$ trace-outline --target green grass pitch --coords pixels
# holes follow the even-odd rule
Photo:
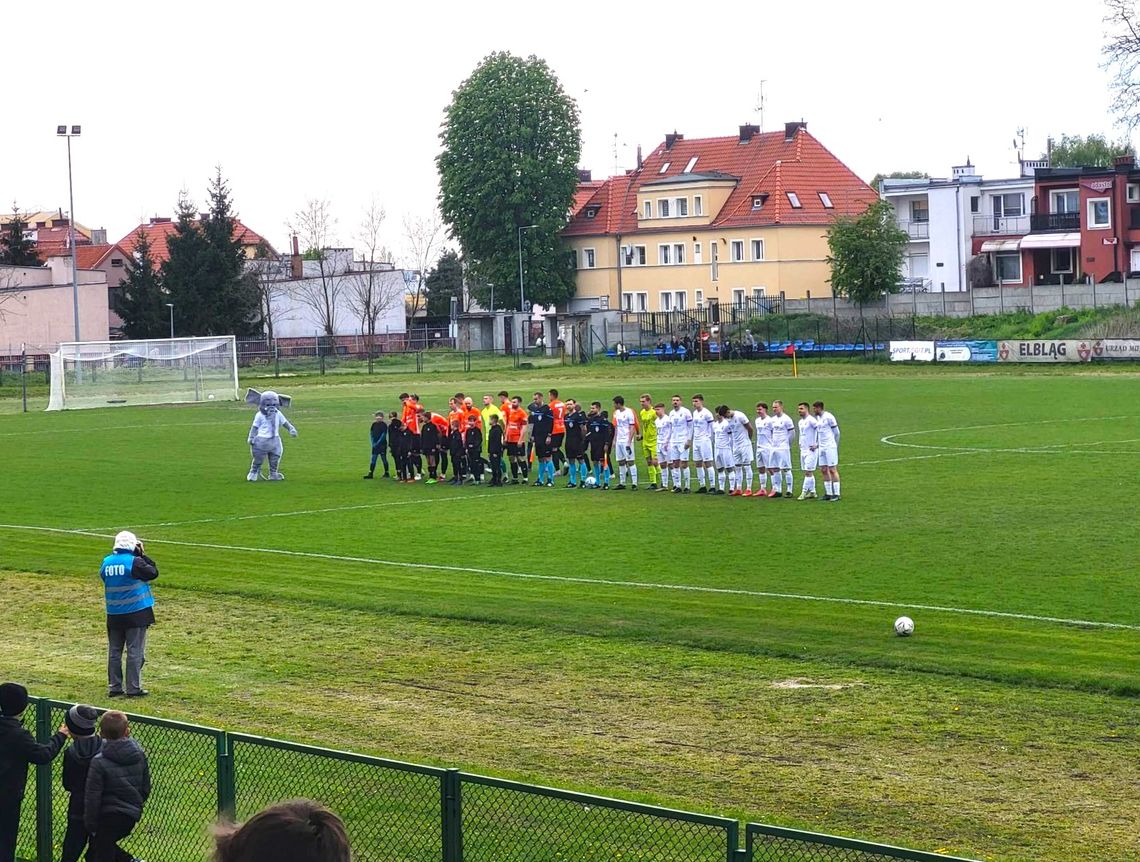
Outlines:
[[[416,381],[421,400],[441,411],[449,394],[557,388],[580,400],[702,394],[751,413],[756,400],[824,400],[841,423],[842,503],[520,488],[458,488],[363,481],[371,412],[391,408],[412,379],[248,381],[291,394],[299,439],[285,439],[284,483],[245,483],[250,406],[234,404],[0,415],[4,459],[0,570],[4,583],[5,676],[23,679],[35,693],[105,704],[101,592],[94,572],[116,529],[134,528],[162,568],[147,670],[148,714],[699,810],[995,860],[1137,859],[1136,763],[1140,760],[1140,576],[1136,575],[1140,420],[1140,382],[1134,372],[1012,373],[813,366],[795,381],[781,368],[570,368]],[[914,638],[896,638],[890,624],[903,612],[917,622]]]

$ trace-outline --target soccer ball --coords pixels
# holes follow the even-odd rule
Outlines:
[[[591,488],[596,487],[597,481],[594,476],[588,476],[584,481],[585,486]]]
[[[214,400],[215,396],[211,393],[212,394],[208,394],[208,400]]]
[[[894,623],[894,630],[899,637],[907,637],[913,634],[914,630],[914,622],[910,617],[904,616],[900,616]]]

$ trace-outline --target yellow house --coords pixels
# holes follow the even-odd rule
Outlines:
[[[805,123],[787,123],[783,132],[761,134],[755,125],[741,126],[737,136],[687,140],[678,133],[669,134],[637,169],[599,183],[584,183],[576,198],[575,209],[563,235],[571,247],[577,273],[577,288],[570,310],[621,309],[632,311],[673,311],[709,307],[716,303],[748,308],[771,297],[830,296],[826,234],[836,216],[861,213],[879,196],[807,132]]]

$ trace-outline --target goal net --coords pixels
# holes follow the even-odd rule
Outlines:
[[[147,340],[61,343],[58,351],[51,355],[51,384],[48,410],[80,409],[97,407],[199,402],[211,400],[237,400],[239,396],[235,337],[223,336]]]

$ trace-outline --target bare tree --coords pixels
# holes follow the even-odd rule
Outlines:
[[[413,273],[413,277],[408,283],[408,294],[411,299],[408,315],[409,321],[413,321],[418,313],[426,307],[426,299],[424,285],[429,271],[435,264],[446,243],[446,234],[444,225],[437,211],[425,217],[407,216],[404,220],[404,234],[407,252],[407,268]]]
[[[6,318],[7,311],[12,311],[15,306],[26,303],[25,299],[18,291],[22,284],[22,280],[13,267],[7,266],[0,266],[0,323]]]
[[[1102,51],[1104,58],[1103,67],[1113,72],[1111,87],[1113,95],[1112,110],[1118,122],[1132,132],[1140,123],[1140,16],[1134,0],[1105,0],[1106,13],[1104,21],[1108,28],[1105,44]]]
[[[280,256],[275,256],[267,243],[261,241],[256,248],[254,257],[247,265],[247,275],[254,280],[260,300],[261,312],[265,324],[268,341],[271,345],[275,337],[275,324],[283,321],[278,312],[279,301],[289,293],[289,277],[291,273],[290,265]]]
[[[364,212],[357,236],[362,255],[361,260],[353,266],[353,273],[348,280],[347,305],[360,320],[361,330],[367,341],[370,374],[372,370],[377,321],[381,315],[395,307],[404,299],[404,284],[402,276],[390,266],[391,255],[380,243],[380,233],[386,213],[374,198]]]
[[[330,338],[336,334],[339,298],[345,287],[344,282],[337,271],[336,258],[329,247],[331,235],[336,223],[328,200],[310,199],[289,224],[289,229],[299,237],[304,247],[304,258],[318,262],[318,279],[305,279],[293,285],[293,296],[302,304],[312,310],[324,334]]]

